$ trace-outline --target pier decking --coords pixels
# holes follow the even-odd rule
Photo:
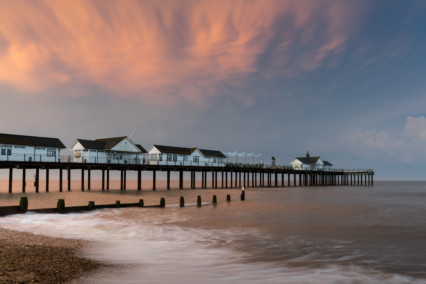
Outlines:
[[[71,170],[80,170],[81,191],[91,190],[91,176],[93,171],[101,171],[101,190],[110,190],[110,171],[120,171],[120,190],[127,190],[127,171],[137,172],[137,190],[142,190],[142,173],[148,172],[152,177],[152,190],[157,190],[157,172],[166,172],[166,188],[170,189],[171,172],[179,173],[179,188],[184,189],[184,173],[190,173],[190,189],[196,188],[197,173],[201,175],[201,188],[230,188],[253,187],[285,187],[308,186],[373,186],[374,170],[341,170],[337,169],[325,170],[297,170],[290,167],[261,167],[246,165],[230,165],[223,167],[215,167],[186,165],[138,165],[64,162],[36,162],[0,161],[0,169],[9,170],[9,193],[13,193],[13,171],[22,171],[22,193],[26,192],[26,171],[30,169],[35,170],[35,178],[34,185],[36,193],[40,191],[39,185],[40,171],[44,171],[46,180],[45,191],[49,192],[49,176],[51,171],[59,171],[59,192],[64,191],[64,180],[66,178],[65,190],[71,191]],[[85,187],[85,180],[87,176],[87,187]]]

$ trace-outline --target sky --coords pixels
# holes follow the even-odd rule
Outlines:
[[[426,2],[397,0],[352,1],[346,0],[258,0],[214,0],[160,0],[156,1],[64,0],[0,0],[0,133],[6,133],[60,138],[68,148],[76,138],[91,139],[133,135],[131,139],[147,148],[154,144],[213,149],[229,152],[261,153],[267,165],[273,155],[279,164],[288,165],[295,156],[304,156],[308,149],[311,156],[320,156],[338,168],[353,169],[374,169],[378,179],[426,180]]]

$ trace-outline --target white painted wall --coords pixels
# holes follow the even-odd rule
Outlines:
[[[148,158],[149,164],[154,165],[183,165],[206,166],[225,166],[226,162],[226,158],[220,161],[217,159],[204,157],[201,152],[197,148],[191,155],[169,154],[165,153],[161,153],[154,145],[148,152]]]
[[[60,159],[60,149],[56,148],[40,147],[28,146],[16,145],[0,144],[0,161],[27,161],[58,162]]]

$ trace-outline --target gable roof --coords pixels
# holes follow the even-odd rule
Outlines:
[[[94,140],[97,141],[103,142],[105,143],[104,148],[105,150],[109,150],[111,149],[118,144],[123,140],[126,139],[126,136],[121,137],[106,138],[98,139]]]
[[[199,149],[199,150],[205,158],[206,157],[213,157],[226,158],[226,156],[221,152],[217,150],[213,150]]]
[[[84,148],[89,149],[96,149],[103,150],[105,145],[105,142],[101,141],[90,140],[82,139],[77,139],[77,140]]]
[[[326,161],[324,161],[323,160],[324,166],[333,166],[330,162]]]
[[[147,153],[147,152],[140,144],[136,144],[136,145],[139,149],[141,152],[142,153]]]
[[[113,148],[122,141],[128,137],[125,136],[123,137],[105,138],[93,140],[82,139],[78,139],[75,141],[77,141],[86,149],[106,150],[110,150]],[[141,145],[137,144],[135,144],[138,149],[143,153],[147,153],[147,152]]]
[[[155,145],[154,145],[150,148],[154,147],[158,149],[161,153],[176,154],[186,155],[190,155],[197,149],[195,148],[177,147],[173,146]]]
[[[0,134],[0,144],[18,145],[29,146],[43,147],[58,148],[62,148],[60,149],[66,148],[64,144],[57,138],[38,137],[34,136],[17,135],[11,134]]]
[[[316,164],[320,158],[321,157],[311,157],[307,156],[309,157],[297,157],[296,159],[298,160],[304,164],[310,164],[308,165]]]

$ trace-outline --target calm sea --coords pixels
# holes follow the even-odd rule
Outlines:
[[[116,202],[136,202],[142,197],[147,204],[158,204],[160,197],[166,197],[166,209],[137,208],[121,209],[106,209],[90,213],[72,214],[23,214],[0,218],[0,226],[10,229],[66,238],[74,238],[95,241],[85,252],[86,256],[107,262],[122,265],[110,272],[94,274],[82,283],[322,283],[426,283],[426,182],[376,182],[375,187],[332,187],[257,189],[246,189],[246,201],[239,201],[239,190],[160,190],[156,192],[128,190],[124,193],[113,191],[103,193],[98,191],[62,193],[26,193],[31,207],[55,207],[57,198],[65,198],[67,204],[85,204],[92,199],[98,204]],[[22,194],[0,193],[0,205],[16,204]],[[199,208],[195,207],[197,195],[201,195],[205,206]],[[179,196],[185,196],[186,208],[178,208]],[[218,206],[211,205],[213,193],[218,196]],[[233,198],[230,203],[225,202],[227,193]]]

